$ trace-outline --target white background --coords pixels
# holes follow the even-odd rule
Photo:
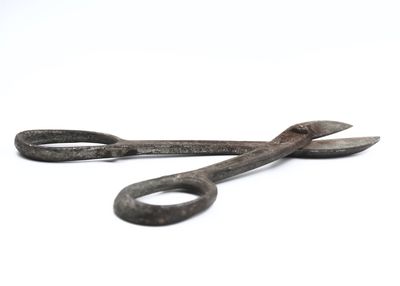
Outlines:
[[[400,285],[400,198],[398,178],[399,119],[400,71],[400,5],[397,1],[37,1],[0,0],[0,167],[0,285],[215,285]],[[111,133],[127,139],[194,139],[269,140],[290,125],[303,121],[324,119],[338,120],[353,124],[354,128],[337,135],[343,137],[381,135],[381,142],[366,152],[348,158],[325,160],[287,159],[220,184],[218,200],[209,210],[183,223],[157,228],[137,226],[119,220],[112,212],[113,199],[124,186],[142,180],[201,167],[228,157],[143,158],[52,164],[25,160],[18,155],[13,145],[14,134],[25,129],[81,129]]]

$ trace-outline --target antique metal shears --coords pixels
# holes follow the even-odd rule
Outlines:
[[[49,162],[109,158],[148,154],[227,155],[239,155],[233,158],[200,169],[153,179],[133,184],[126,187],[119,193],[114,202],[114,213],[122,219],[136,224],[149,225],[166,225],[179,222],[203,211],[213,204],[217,195],[216,183],[233,176],[243,173],[287,156],[302,158],[328,158],[346,156],[363,151],[379,141],[379,137],[367,137],[321,140],[312,140],[317,138],[329,135],[349,128],[349,124],[333,121],[312,121],[294,125],[285,130],[270,142],[256,141],[191,141],[125,140],[112,135],[96,132],[72,130],[28,130],[17,134],[15,138],[15,146],[22,155],[30,159]],[[174,190],[193,194],[198,197],[193,200],[179,204],[167,205],[153,205],[142,202],[137,199],[148,194]],[[78,142],[100,143],[104,145],[90,146],[57,147],[45,145],[55,143],[76,143]]]

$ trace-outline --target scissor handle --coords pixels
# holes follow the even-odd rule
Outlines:
[[[79,160],[103,158],[118,157],[122,155],[126,155],[127,150],[118,144],[121,140],[121,139],[115,136],[107,134],[89,131],[73,130],[27,130],[17,134],[15,138],[15,146],[22,155],[33,160],[57,162],[55,161],[64,161]],[[98,143],[106,145],[92,146],[53,147],[47,146],[44,144],[61,143],[79,143],[77,142]]]
[[[172,224],[182,221],[194,215],[203,211],[213,204],[217,196],[217,186],[205,176],[197,172],[190,172],[166,176],[137,183],[127,186],[119,193],[114,202],[114,211],[117,216],[126,221],[142,225],[149,225],[156,226]],[[137,199],[143,196],[164,191],[176,191],[189,193],[199,196],[193,200],[182,203],[169,205],[155,205],[144,203]]]

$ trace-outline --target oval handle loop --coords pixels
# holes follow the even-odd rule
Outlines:
[[[126,187],[119,193],[114,202],[114,211],[117,216],[126,221],[131,222],[136,224],[158,226],[171,224],[179,222],[189,218],[205,210],[215,202],[217,195],[217,188],[215,184],[207,178],[201,174],[187,173],[171,175],[132,184]],[[143,196],[159,192],[172,190],[197,195],[198,197],[192,200],[183,203],[168,205],[153,205],[142,202],[137,199]]]
[[[54,162],[59,161],[66,161],[92,159],[114,157],[119,154],[114,154],[122,148],[113,148],[113,146],[122,140],[115,136],[107,134],[89,131],[71,130],[27,130],[17,134],[15,138],[15,146],[22,155],[33,160]],[[62,143],[77,143],[79,142],[96,143],[107,144],[100,146],[84,146],[62,147],[52,147],[43,145],[43,144]]]

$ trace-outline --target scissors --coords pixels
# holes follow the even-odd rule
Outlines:
[[[107,158],[115,158],[127,156],[152,154],[201,155],[239,155],[233,158],[202,168],[195,170],[161,177],[132,184],[121,190],[114,202],[114,213],[123,220],[136,224],[157,226],[172,224],[185,220],[205,210],[213,204],[217,196],[217,188],[216,183],[287,156],[301,158],[329,158],[347,156],[360,152],[370,147],[379,141],[380,137],[364,137],[323,140],[312,140],[351,128],[350,124],[334,121],[310,121],[291,126],[269,142],[263,141],[210,141],[176,140],[169,141],[157,140],[125,140],[113,135],[98,132],[75,130],[29,130],[18,133],[15,138],[15,146],[24,157],[39,161],[55,162]],[[185,192],[196,195],[195,199],[184,203],[169,205],[154,205],[141,202],[138,198],[154,193],[167,191],[171,190]],[[78,142],[98,143],[103,145],[89,146],[56,147],[45,145],[56,143],[80,143]]]

